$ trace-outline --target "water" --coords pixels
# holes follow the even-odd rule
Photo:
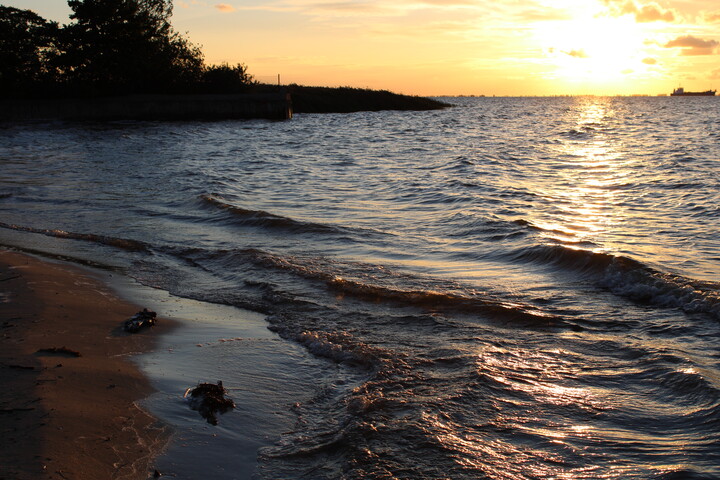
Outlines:
[[[255,347],[282,350],[274,374],[278,383],[297,382],[272,407],[290,428],[269,428],[267,440],[256,445],[256,478],[491,479],[683,479],[720,477],[720,242],[720,107],[716,98],[590,98],[452,98],[454,108],[433,112],[386,112],[339,115],[298,115],[289,122],[65,123],[7,126],[0,130],[0,243],[106,267],[181,297],[262,312],[271,331]],[[243,343],[219,342],[195,357],[198,371],[242,361]],[[238,431],[216,429],[228,458],[238,454]],[[224,369],[224,384],[244,381],[238,368]],[[214,478],[239,478],[226,468]],[[298,367],[298,377],[284,371]]]

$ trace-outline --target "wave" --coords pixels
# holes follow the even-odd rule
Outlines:
[[[335,234],[346,234],[346,229],[329,225],[311,222],[305,222],[259,210],[255,210],[245,209],[225,202],[214,196],[208,195],[201,195],[200,200],[205,204],[212,207],[226,211],[233,217],[238,224],[245,226],[253,226],[290,231],[294,233],[312,233]]]
[[[448,222],[453,228],[447,233],[447,237],[465,239],[469,237],[485,237],[490,241],[496,241],[508,238],[513,238],[526,236],[532,231],[539,228],[534,226],[529,222],[523,219],[511,220],[505,220],[495,217],[480,217],[469,215],[463,212],[458,212],[448,218]]]
[[[574,128],[567,131],[561,132],[558,134],[563,137],[567,137],[575,139],[584,139],[591,136],[596,130],[596,128],[583,126],[579,128]]]
[[[269,329],[279,334],[284,338],[292,340],[305,347],[309,352],[318,357],[328,359],[336,363],[353,366],[368,371],[377,370],[381,364],[382,353],[376,348],[359,341],[347,332],[333,332],[302,330],[298,331],[292,326],[286,325],[281,316],[271,316],[267,319],[270,323]]]
[[[716,480],[717,478],[716,473],[707,473],[688,467],[678,467],[676,468],[671,468],[670,471],[660,473],[653,477],[652,480]]]
[[[93,234],[70,232],[57,229],[43,229],[0,222],[0,228],[4,228],[12,230],[39,234],[56,238],[78,240],[85,241],[109,246],[129,251],[140,252],[146,252],[150,250],[150,246],[145,242],[129,239]]]
[[[719,285],[692,279],[679,275],[662,272],[634,259],[624,256],[567,247],[559,245],[547,244],[517,250],[510,254],[513,261],[542,264],[580,273],[593,278],[598,285],[611,291],[615,294],[629,298],[640,303],[650,304],[659,306],[679,308],[687,313],[701,313],[708,314],[716,319],[720,319],[720,300]]]
[[[323,282],[336,296],[349,296],[373,303],[391,303],[433,311],[451,311],[459,313],[483,313],[506,320],[524,322],[533,325],[569,326],[562,317],[544,312],[533,306],[517,302],[497,300],[493,298],[414,287],[425,283],[421,278],[392,272],[386,268],[358,263],[344,264],[321,259],[311,259],[305,260],[288,256],[280,256],[258,251],[243,251],[244,255],[251,253],[253,260],[267,268],[275,268],[291,272],[302,277]],[[399,284],[407,284],[403,289]]]
[[[295,309],[298,298],[284,294],[275,295],[273,285],[297,285],[292,281],[286,284],[284,279],[274,275],[282,272],[324,285],[334,298],[350,297],[372,304],[391,304],[396,306],[416,308],[432,312],[452,312],[460,314],[484,314],[490,319],[524,324],[530,327],[554,327],[578,329],[578,325],[569,322],[561,316],[544,311],[535,306],[518,301],[495,298],[491,294],[468,291],[457,285],[445,285],[432,278],[426,278],[394,271],[382,266],[357,262],[343,262],[321,257],[301,257],[275,254],[257,249],[207,250],[199,248],[179,249],[163,246],[158,251],[173,255],[194,266],[207,271],[219,272],[231,276],[233,282],[242,281],[248,287],[261,291],[264,298],[269,304],[261,310],[278,312],[283,310],[283,306]],[[317,287],[309,286],[300,298],[314,298]],[[265,277],[263,281],[250,280],[251,274]],[[253,265],[260,269],[251,271],[247,265]],[[241,271],[236,270],[237,265],[246,265]]]
[[[451,311],[459,313],[483,313],[500,319],[526,323],[534,325],[570,326],[562,317],[544,312],[535,307],[517,302],[502,301],[489,298],[475,297],[429,290],[407,290],[371,284],[335,277],[327,282],[328,287],[340,295],[349,295],[372,302],[390,302],[406,306],[417,307],[432,311]]]

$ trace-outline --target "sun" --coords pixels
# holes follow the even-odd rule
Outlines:
[[[572,11],[572,18],[568,20],[549,22],[537,26],[534,31],[537,43],[545,53],[547,62],[555,78],[567,83],[578,82],[599,87],[609,88],[619,86],[627,76],[644,72],[649,66],[642,61],[646,56],[646,32],[630,17],[611,17],[601,15],[590,9]]]

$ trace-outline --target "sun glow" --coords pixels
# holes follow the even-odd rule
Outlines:
[[[244,63],[259,81],[275,83],[280,73],[283,84],[366,87],[424,96],[465,95],[533,96],[538,95],[666,95],[679,85],[692,92],[718,88],[720,43],[717,0],[548,0],[481,2],[466,0],[434,0],[391,2],[365,0],[361,2],[324,0],[255,0],[212,2],[196,0],[176,0],[171,23],[177,32],[187,32],[188,40],[201,47],[207,63]],[[33,9],[49,20],[68,24],[70,9],[63,1],[5,0],[4,5]]]
[[[651,66],[642,61],[647,56],[645,40],[647,38],[642,26],[629,17],[608,17],[586,10],[574,13],[573,19],[568,21],[545,22],[534,29],[538,44],[542,47],[549,65],[554,68],[554,74],[557,80],[565,82],[581,82],[590,86],[601,86],[608,87],[621,84],[629,75],[643,73]]]

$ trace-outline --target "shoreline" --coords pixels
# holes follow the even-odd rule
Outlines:
[[[165,476],[182,480],[209,478],[220,480],[251,480],[262,477],[262,473],[267,467],[261,460],[266,449],[276,447],[286,433],[295,430],[298,418],[293,406],[313,399],[337,374],[335,365],[314,357],[301,345],[285,340],[269,329],[265,314],[230,305],[210,303],[174,295],[164,290],[144,286],[123,275],[114,275],[106,279],[107,285],[122,298],[129,298],[177,322],[179,326],[169,334],[159,337],[157,347],[150,352],[133,357],[154,388],[154,392],[140,402],[143,407],[172,430],[172,437],[154,463],[154,467]],[[218,416],[218,425],[210,425],[197,411],[190,409],[182,397],[185,391],[201,382],[213,383],[222,381],[236,407]]]
[[[285,340],[267,328],[266,315],[245,309],[184,298],[136,283],[132,278],[0,246],[0,379],[6,387],[0,390],[0,480],[78,480],[102,478],[128,480],[153,478],[154,472],[177,479],[216,478],[220,480],[252,480],[265,468],[258,463],[264,449],[274,447],[286,433],[294,430],[298,418],[292,405],[312,400],[338,373],[336,365],[314,357],[302,346]],[[182,394],[197,383],[223,381],[236,407],[220,417],[218,426],[211,425],[183,401]],[[121,330],[125,320],[144,307],[159,313],[158,325],[133,335]],[[40,349],[65,348],[82,356],[38,353]]]
[[[0,379],[5,387],[0,393],[0,479],[35,479],[92,478],[145,479],[153,472],[152,463],[169,439],[167,428],[137,404],[154,392],[150,380],[129,356],[151,351],[157,344],[159,336],[173,329],[173,322],[161,318],[154,328],[135,334],[124,333],[122,323],[142,308],[118,297],[109,286],[78,267],[40,259],[26,254],[0,248],[0,324],[1,330]],[[58,352],[47,352],[43,349],[68,349]]]
[[[176,121],[254,119],[291,120],[294,113],[345,113],[388,110],[407,111],[428,111],[447,108],[452,105],[431,98],[405,95],[387,91],[342,87],[313,87],[292,84],[284,87],[269,85],[256,85],[244,93],[137,94],[96,97],[62,97],[12,99],[0,98],[0,122],[26,122],[59,120],[74,121],[112,121],[125,120]]]

